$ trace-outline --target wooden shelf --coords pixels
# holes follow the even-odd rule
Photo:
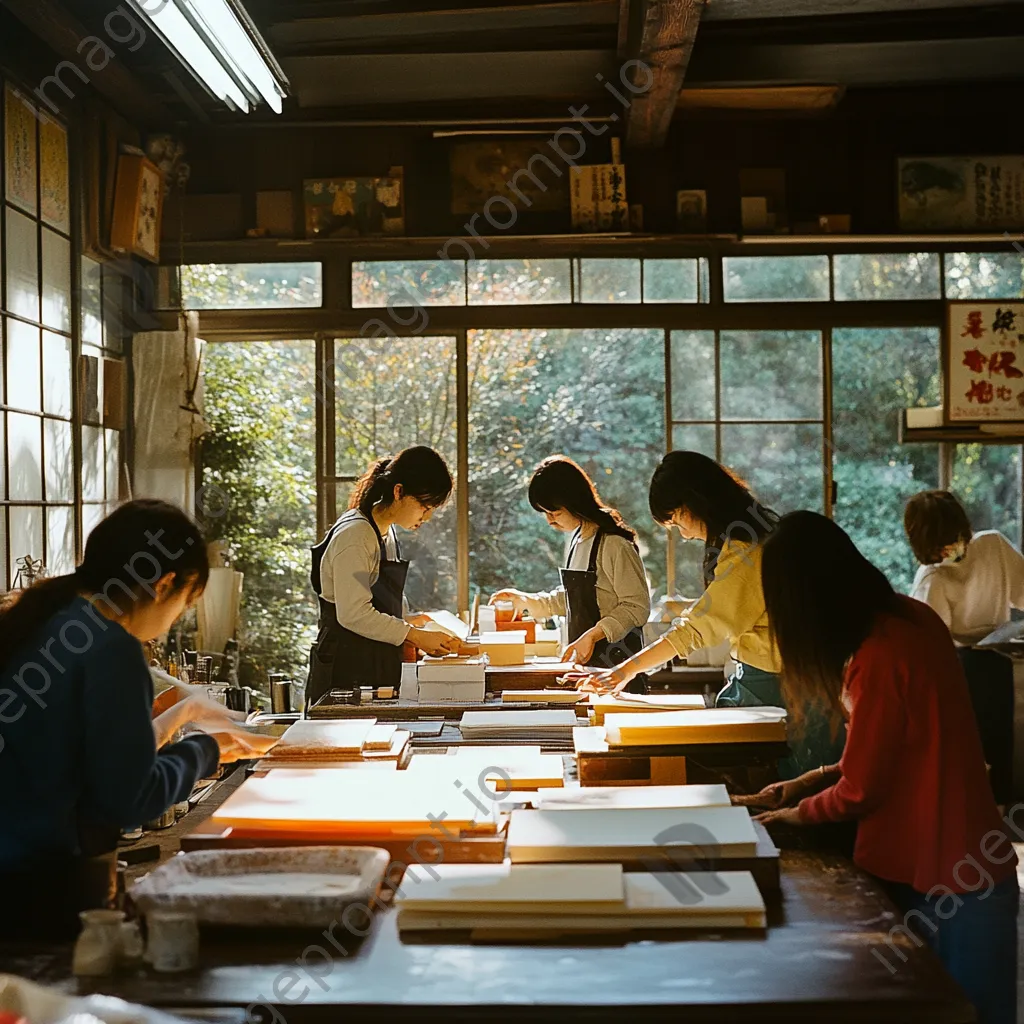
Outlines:
[[[1014,433],[991,433],[983,431],[980,427],[971,425],[953,426],[945,426],[930,428],[909,428],[906,423],[906,410],[898,419],[898,440],[900,444],[927,443],[937,443],[1011,445],[1024,444],[1024,423],[1005,425],[1014,428]]]

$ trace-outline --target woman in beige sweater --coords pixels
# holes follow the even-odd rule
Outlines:
[[[691,610],[663,638],[594,681],[596,686],[620,691],[636,674],[651,672],[676,656],[684,658],[694,649],[713,647],[727,640],[736,666],[716,700],[717,707],[762,706],[784,707],[779,678],[782,663],[771,634],[761,582],[762,543],[779,522],[778,514],[760,504],[741,478],[713,460],[696,452],[674,451],[663,459],[651,480],[649,499],[653,519],[667,527],[675,527],[684,539],[704,541],[703,573],[705,590]],[[830,725],[807,714],[801,736],[790,735],[791,758],[779,763],[780,773],[785,777],[797,776],[809,768],[837,762],[843,743],[832,740]]]

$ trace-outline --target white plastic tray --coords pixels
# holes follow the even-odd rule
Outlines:
[[[182,1019],[136,1004],[132,1004],[110,996],[96,995],[85,997],[70,997],[37,985],[15,976],[0,974],[0,1011],[12,1012],[23,1017],[31,1024],[145,1024],[182,1024]]]
[[[201,851],[179,854],[140,880],[128,893],[143,915],[155,910],[192,913],[201,924],[253,927],[325,927],[337,920],[347,905],[359,904],[372,910],[374,899],[390,859],[387,850],[371,847],[330,847],[326,846],[219,851]]]

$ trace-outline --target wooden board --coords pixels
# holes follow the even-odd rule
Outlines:
[[[667,809],[626,808],[607,810],[516,810],[511,813],[507,839],[508,854],[513,863],[618,862],[668,855],[681,861],[713,856],[717,858],[750,857],[756,853],[757,836],[747,810],[736,807],[705,807],[686,809]]]
[[[592,695],[590,702],[593,725],[605,725],[605,716],[611,713],[652,713],[689,710],[705,710],[705,701],[702,694],[661,695],[657,696],[623,694],[618,696],[602,695]]]
[[[502,863],[505,858],[505,840],[503,835],[481,836],[445,835],[434,830],[412,839],[405,837],[348,838],[335,835],[288,835],[255,833],[240,829],[219,827],[211,820],[182,837],[180,843],[182,851],[319,846],[372,846],[387,850],[391,858],[387,879],[390,886],[399,885],[407,864]]]
[[[632,807],[655,809],[732,806],[726,787],[720,784],[706,785],[685,785],[626,787],[611,786],[601,787],[567,787],[538,790],[537,807],[543,810],[601,808],[611,809]]]
[[[413,865],[407,872],[403,886],[396,899],[399,909],[419,911],[485,912],[491,914],[545,913],[600,913],[621,910],[625,904],[625,888],[621,864],[585,864],[563,865],[537,864],[512,864],[506,861],[499,865],[442,865],[427,867]]]
[[[577,704],[581,702],[586,703],[587,694],[575,690],[557,689],[536,689],[532,690],[506,690],[501,693],[502,703]]]
[[[494,930],[511,937],[528,932],[533,935],[702,927],[763,929],[766,925],[766,906],[750,872],[689,872],[671,876],[644,872],[622,875],[623,899],[618,909],[601,912],[596,904],[575,907],[570,903],[555,903],[546,914],[544,904],[532,905],[528,899],[499,910],[485,902],[440,901],[422,907],[399,900],[399,930]],[[472,866],[461,870],[486,872],[493,869]],[[596,865],[574,865],[576,871]],[[566,886],[573,884],[566,874]]]
[[[415,836],[432,833],[431,818],[442,817],[451,831],[493,835],[497,828],[497,810],[478,800],[475,804],[457,791],[441,791],[408,772],[380,773],[370,786],[361,774],[344,772],[276,770],[247,780],[210,817],[218,827],[232,827],[249,833],[298,835],[308,834],[369,837],[384,836]]]
[[[605,737],[609,746],[664,746],[732,743],[786,742],[785,712],[781,709],[769,708],[735,708],[655,713],[608,714],[605,719]]]

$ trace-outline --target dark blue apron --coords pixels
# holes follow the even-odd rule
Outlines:
[[[570,644],[598,624],[601,618],[597,594],[597,561],[604,532],[599,530],[592,543],[587,571],[569,569],[576,548],[582,536],[578,529],[572,540],[566,567],[560,570],[561,583],[565,592],[567,617],[567,636]],[[622,640],[611,644],[606,638],[597,641],[587,666],[611,669],[643,649],[643,635],[641,627],[633,627]],[[639,675],[625,688],[630,692],[646,692],[647,676]]]
[[[373,528],[380,548],[380,566],[377,580],[371,588],[372,604],[377,611],[399,619],[403,618],[403,600],[409,562],[402,559],[396,540],[396,560],[388,560],[384,541],[372,517],[365,517],[356,510],[351,510],[337,521],[321,542],[312,548],[311,584],[319,602],[319,629],[317,639],[310,651],[310,669],[307,684],[307,701],[310,705],[332,689],[352,689],[359,686],[401,686],[402,646],[371,639],[352,632],[338,622],[335,604],[323,599],[320,567],[323,556],[338,529],[357,515],[369,522]]]

